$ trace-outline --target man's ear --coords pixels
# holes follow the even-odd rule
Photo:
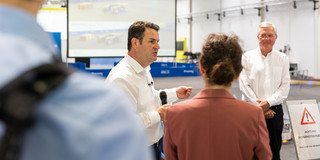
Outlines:
[[[131,40],[131,44],[133,49],[136,49],[138,41],[140,41],[136,38],[132,38]]]

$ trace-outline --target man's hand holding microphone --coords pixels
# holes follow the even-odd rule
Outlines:
[[[162,122],[165,119],[166,109],[172,105],[168,104],[167,103],[167,95],[165,91],[161,91],[160,93],[160,97],[162,105],[161,107],[157,109],[157,110],[159,114]],[[192,87],[181,86],[176,89],[177,98],[178,97],[180,99],[184,99],[188,98],[191,95],[192,91]]]

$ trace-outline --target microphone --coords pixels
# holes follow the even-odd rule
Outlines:
[[[167,95],[165,91],[161,91],[160,93],[160,97],[162,105],[167,104]]]

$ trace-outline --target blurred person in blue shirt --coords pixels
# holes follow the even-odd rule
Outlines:
[[[21,149],[18,155],[12,155],[17,157],[21,160],[103,160],[107,159],[114,160],[149,160],[150,156],[147,147],[147,142],[145,131],[135,115],[131,103],[126,96],[125,93],[111,85],[106,86],[103,80],[97,79],[81,72],[74,71],[56,88],[52,91],[43,99],[36,103],[36,108],[34,112],[35,121],[28,129],[23,132],[22,137]],[[31,69],[53,61],[53,56],[56,51],[50,37],[38,24],[35,17],[39,9],[42,6],[43,0],[0,0],[0,18],[1,22],[0,29],[0,90],[6,86],[20,75]],[[5,122],[0,120],[0,141],[3,142],[7,126]],[[0,102],[4,99],[0,97]],[[22,101],[17,98],[16,101]]]

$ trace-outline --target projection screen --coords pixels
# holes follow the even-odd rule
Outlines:
[[[68,57],[72,58],[93,57],[123,57],[127,52],[127,31],[130,25],[134,22],[140,20],[154,22],[160,26],[159,36],[160,36],[160,48],[158,56],[175,56],[176,25],[175,21],[176,13],[176,0],[68,0]]]

